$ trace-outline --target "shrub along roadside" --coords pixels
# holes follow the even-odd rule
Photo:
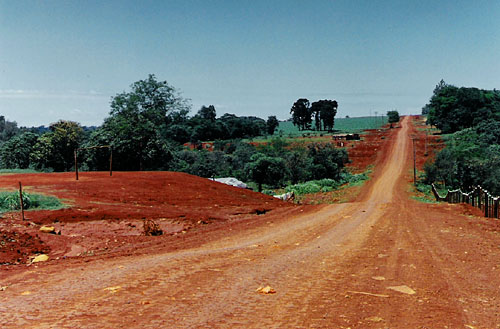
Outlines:
[[[362,173],[358,174],[352,174],[348,172],[342,172],[340,175],[340,180],[326,179],[312,180],[302,183],[290,185],[284,188],[284,192],[293,192],[296,196],[300,195],[318,193],[325,193],[333,191],[338,189],[345,185],[350,187],[351,186],[358,186],[362,185],[365,181],[369,179],[368,175],[370,171]],[[266,190],[262,192],[269,195],[277,194],[277,192],[270,190]]]
[[[60,209],[64,207],[61,201],[57,198],[53,196],[49,196],[41,194],[35,194],[23,192],[23,204],[25,210],[53,210]],[[19,192],[14,192],[2,191],[0,194],[0,213],[18,210],[20,209],[20,205]]]
[[[434,183],[442,183],[449,189],[455,189],[459,188],[466,192],[471,191],[474,186],[480,185],[494,195],[500,195],[500,121],[489,120],[479,123],[476,127],[464,129],[444,138],[447,147],[438,153],[433,163],[428,163],[424,166],[425,174],[425,182],[429,184]]]

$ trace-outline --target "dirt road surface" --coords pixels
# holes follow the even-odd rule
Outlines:
[[[5,328],[383,328],[500,328],[500,231],[498,221],[482,218],[472,209],[460,205],[424,204],[411,200],[407,192],[411,175],[411,146],[409,135],[413,128],[408,117],[383,151],[372,180],[367,184],[356,202],[322,206],[311,212],[298,210],[243,229],[230,230],[196,248],[165,252],[100,259],[69,266],[64,263],[34,267],[2,279],[1,284],[7,288],[0,292],[0,327]],[[271,294],[258,293],[256,288],[269,286],[276,291]]]

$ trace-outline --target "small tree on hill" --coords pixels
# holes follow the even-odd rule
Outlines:
[[[273,135],[275,130],[279,125],[279,122],[276,116],[269,116],[267,121],[266,124],[267,132],[269,135]]]
[[[256,182],[260,193],[262,190],[262,185],[265,184],[273,186],[277,186],[283,181],[286,176],[286,170],[287,172],[286,164],[283,158],[267,156],[261,153],[256,153],[251,157],[251,161],[248,165],[248,167],[252,180]]]
[[[388,118],[388,122],[392,124],[393,123],[399,122],[400,118],[398,111],[394,110],[392,111],[388,111],[387,114]]]

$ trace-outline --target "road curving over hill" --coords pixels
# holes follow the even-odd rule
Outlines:
[[[290,212],[288,217],[270,217],[258,225],[235,229],[228,228],[223,235],[195,248],[144,255],[101,259],[87,263],[65,264],[35,268],[6,278],[0,285],[9,287],[0,293],[0,327],[5,328],[211,328],[500,328],[500,231],[498,222],[481,218],[464,206],[419,203],[408,198],[411,147],[409,136],[413,128],[409,117],[405,119],[383,151],[372,180],[367,184],[356,202],[322,206],[312,211]],[[276,293],[266,294],[256,292],[257,288],[270,286]]]

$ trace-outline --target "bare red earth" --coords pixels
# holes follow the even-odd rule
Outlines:
[[[53,258],[109,253],[118,249],[123,251],[133,245],[138,249],[143,243],[150,246],[151,238],[143,235],[143,219],[151,219],[158,223],[167,236],[183,235],[189,230],[203,231],[208,224],[219,224],[243,220],[272,211],[280,212],[285,209],[295,207],[290,203],[282,202],[273,197],[226,185],[202,178],[181,173],[169,172],[115,172],[111,178],[108,173],[97,173],[80,173],[78,182],[72,173],[6,175],[0,176],[0,186],[4,189],[16,189],[20,180],[23,184],[24,191],[49,194],[60,197],[69,207],[58,210],[36,211],[26,211],[26,222],[20,222],[20,213],[4,214],[4,218],[0,221],[0,233],[10,237],[13,231],[17,234],[15,238],[17,245],[6,238],[7,245],[0,248],[0,264],[14,264],[27,261],[26,252],[31,248],[31,255],[49,250]],[[42,224],[53,226],[60,235],[38,233]],[[24,248],[21,254],[21,258],[19,248]],[[45,249],[41,245],[44,241]]]
[[[474,208],[458,205],[420,203],[409,198],[408,190],[412,180],[412,155],[410,135],[419,133],[413,127],[411,118],[406,118],[399,129],[390,130],[378,148],[372,178],[364,187],[355,202],[318,206],[277,206],[263,215],[217,221],[211,225],[198,224],[184,234],[132,240],[100,256],[72,257],[29,265],[2,266],[0,274],[0,327],[6,328],[348,328],[500,328],[500,229],[498,221],[477,216]],[[275,294],[260,294],[257,289],[269,285]],[[94,206],[90,202],[81,209]],[[253,203],[247,210],[257,209]],[[56,193],[77,193],[70,190]],[[82,229],[89,225],[84,221]]]

